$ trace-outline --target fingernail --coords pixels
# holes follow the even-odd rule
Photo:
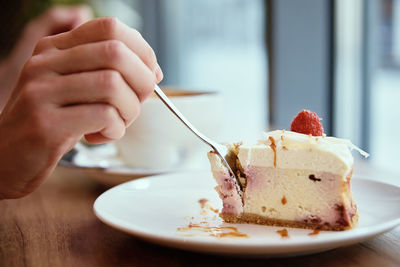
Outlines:
[[[163,78],[163,73],[159,65],[157,63],[157,66],[155,72],[157,83],[159,83]]]

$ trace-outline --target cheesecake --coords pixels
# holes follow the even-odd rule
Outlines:
[[[351,181],[353,170],[353,158],[351,150],[355,149],[365,156],[369,156],[365,152],[356,147],[348,140],[324,136],[314,136],[293,131],[278,130],[264,133],[264,138],[253,144],[238,143],[234,144],[228,144],[229,152],[226,158],[238,179],[233,178],[221,159],[213,152],[208,153],[212,172],[217,184],[215,188],[224,204],[220,215],[226,223],[249,223],[288,227],[328,230],[344,230],[354,228],[357,224],[359,215],[352,196]]]

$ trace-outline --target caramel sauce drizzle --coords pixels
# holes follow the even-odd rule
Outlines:
[[[318,235],[320,231],[319,229],[314,229],[313,232],[312,232],[307,235],[311,236]]]
[[[207,199],[203,198],[198,201],[202,209],[206,207],[205,206],[208,201]]]
[[[203,217],[208,214],[208,211],[211,211],[215,213],[219,213],[219,210],[212,207],[208,200],[204,198],[197,201],[199,202],[201,208],[200,215],[202,215],[201,219],[204,219],[197,223],[193,223],[192,220],[187,227],[178,227],[176,232],[185,232],[184,236],[188,237],[193,236],[205,236],[203,235],[219,238],[229,237],[242,238],[246,238],[250,237],[245,233],[239,232],[237,228],[232,226],[210,226],[210,222],[208,221],[207,217]],[[190,219],[195,220],[195,216]]]
[[[214,226],[206,226],[198,224],[190,224],[189,226],[185,227],[181,227],[177,228],[177,231],[182,232],[186,232],[195,230],[198,231],[202,232],[210,236],[219,238],[228,237],[233,237],[248,238],[248,235],[244,233],[237,231],[239,230],[235,227],[228,226],[224,227]]]
[[[282,238],[289,238],[289,236],[288,232],[286,228],[285,228],[281,230],[277,230],[276,232],[281,235]]]
[[[207,213],[206,211],[207,209],[210,210],[215,213],[219,213],[219,209],[216,209],[212,207],[209,203],[207,199],[203,198],[198,201],[202,210],[201,213]]]
[[[283,196],[281,200],[281,202],[284,206],[287,202],[287,200],[285,196]]]
[[[351,168],[349,173],[347,174],[346,179],[347,182],[350,182],[351,179],[353,174],[353,168]]]
[[[284,145],[283,144],[284,140],[284,136],[282,135],[281,135],[282,149],[284,150],[288,150],[286,146]]]
[[[211,207],[210,206],[210,210],[214,212],[215,213],[219,213],[219,209],[215,209]]]
[[[270,146],[271,148],[274,152],[274,167],[276,167],[276,148],[275,139],[274,141],[273,137],[269,136],[269,139],[271,143]]]

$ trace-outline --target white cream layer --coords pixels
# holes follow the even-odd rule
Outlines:
[[[353,164],[353,157],[351,153],[351,149],[357,149],[362,155],[367,157],[369,155],[356,147],[348,140],[331,137],[317,137],[284,130],[276,130],[264,134],[264,139],[255,144],[243,144],[239,146],[238,153],[239,160],[242,166],[273,167],[284,169],[306,170],[323,171],[344,176],[348,174]],[[219,158],[214,153],[210,158],[211,169],[214,171],[227,171]],[[276,150],[276,167],[275,164],[275,153],[272,147],[270,137],[273,138]]]
[[[242,144],[239,148],[239,160],[242,166],[273,167],[284,169],[307,170],[322,171],[343,176],[347,175],[351,169],[353,164],[353,157],[350,150],[355,147],[347,140],[330,137],[316,137],[283,130],[271,131],[265,134],[265,139],[254,145]],[[276,159],[274,159],[275,155],[272,142],[275,144],[276,154]]]

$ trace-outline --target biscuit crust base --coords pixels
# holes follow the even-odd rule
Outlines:
[[[351,229],[357,225],[359,216],[358,211],[353,217],[350,225],[331,225],[327,223],[323,224],[314,223],[316,224],[301,222],[303,221],[291,221],[287,220],[273,219],[255,214],[249,213],[244,213],[238,216],[233,215],[229,214],[220,214],[220,216],[225,222],[230,223],[234,223],[253,224],[275,226],[297,228],[309,229],[316,230],[314,229],[322,230],[337,231],[341,231]]]

